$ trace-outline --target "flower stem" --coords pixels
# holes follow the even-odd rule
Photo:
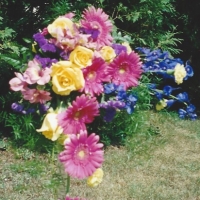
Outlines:
[[[52,151],[52,155],[51,156],[53,162],[54,160],[54,152],[55,148],[54,150],[54,145],[53,143]]]
[[[68,173],[67,177],[67,181],[66,192],[67,195],[69,193],[70,185],[70,177]]]

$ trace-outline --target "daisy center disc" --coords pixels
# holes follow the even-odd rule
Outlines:
[[[92,71],[91,73],[90,71],[87,77],[89,79],[93,79],[95,76],[95,72]]]
[[[85,156],[85,152],[82,150],[81,149],[78,153],[78,157],[81,159],[83,159]]]
[[[119,73],[121,74],[125,73],[126,70],[124,68],[120,68],[122,69],[119,69]]]

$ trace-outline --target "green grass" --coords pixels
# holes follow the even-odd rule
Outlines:
[[[141,114],[136,116],[138,120],[138,125],[131,126],[133,134],[128,136],[124,146],[110,146],[105,149],[105,162],[103,163],[104,177],[102,184],[95,188],[89,188],[86,184],[86,180],[80,180],[72,179],[70,193],[72,197],[79,196],[92,200],[175,200],[200,200],[200,121],[180,120],[175,113],[144,111]],[[35,200],[57,200],[60,198],[64,200],[66,183],[66,176],[60,163],[56,160],[57,156],[52,160],[51,154],[41,154],[24,149],[16,149],[8,145],[7,151],[1,151],[0,168],[0,200],[24,200],[28,199]]]

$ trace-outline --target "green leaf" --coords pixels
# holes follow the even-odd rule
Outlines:
[[[32,43],[32,40],[31,40],[27,38],[23,38],[24,41],[29,44]]]
[[[5,61],[9,64],[13,66],[13,67],[17,67],[22,63],[18,60],[14,59],[10,57],[8,57],[4,55],[0,55],[0,58]]]

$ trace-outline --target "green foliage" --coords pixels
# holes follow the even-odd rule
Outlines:
[[[41,135],[35,132],[35,128],[41,127],[41,118],[33,115],[22,115],[12,112],[10,105],[14,102],[18,102],[22,99],[18,96],[9,91],[9,86],[8,81],[14,76],[14,72],[18,71],[22,71],[27,62],[32,56],[30,49],[32,41],[32,35],[45,27],[59,16],[71,12],[75,13],[77,19],[80,18],[82,11],[90,5],[102,8],[110,17],[115,24],[113,35],[116,42],[129,42],[133,48],[140,46],[147,46],[153,49],[158,47],[173,53],[179,53],[180,51],[176,45],[181,42],[176,26],[173,22],[177,15],[174,5],[174,0],[147,0],[133,1],[127,0],[123,1],[99,0],[94,2],[90,0],[86,2],[79,0],[69,1],[71,0],[47,0],[41,1],[21,0],[23,1],[14,0],[10,1],[6,0],[1,0],[0,7],[5,8],[0,10],[0,85],[6,85],[1,92],[2,96],[0,100],[1,117],[0,124],[3,129],[1,132],[10,132],[15,140],[20,144],[26,145],[32,148],[36,145],[44,141],[47,148],[53,144],[48,141]],[[120,111],[112,122],[105,125],[102,118],[98,118],[95,122],[95,127],[91,128],[92,131],[100,134],[102,140],[105,144],[118,143],[123,143],[127,135],[131,134],[130,124],[134,127],[138,127],[138,120]],[[150,95],[148,89],[145,84],[141,84],[133,90],[138,95],[138,102],[136,108],[136,113],[143,110],[152,108]],[[141,82],[142,83],[150,82],[150,76],[143,76]],[[21,12],[15,12],[17,10]]]
[[[44,136],[37,132],[36,133],[36,129],[41,127],[42,121],[41,117],[39,115],[35,114],[36,115],[30,114],[26,114],[26,115],[15,113],[10,112],[6,119],[5,123],[5,127],[12,127],[12,131],[11,129],[10,132],[12,135],[13,142],[15,142],[17,146],[23,146],[28,148],[32,150],[36,150],[42,152],[46,152],[51,151],[53,146],[53,142],[48,140],[49,139],[44,138]]]
[[[177,32],[173,32],[167,31],[166,33],[160,36],[158,44],[158,48],[160,48],[168,51],[172,54],[178,54],[183,50],[181,50],[178,48],[175,47],[179,46],[177,45],[181,43],[183,39],[178,38],[175,36],[181,33]]]
[[[177,43],[180,43],[181,41],[178,37],[178,32],[176,31],[176,27],[173,23],[177,15],[175,8],[173,4],[174,0],[149,0],[131,1],[133,2],[127,1],[122,1],[124,2],[118,1],[113,2],[109,1],[104,1],[103,7],[112,18],[115,23],[116,27],[118,27],[118,32],[122,32],[124,36],[125,35],[130,35],[128,36],[132,38],[130,43],[135,47],[140,46],[147,46],[153,49],[160,47],[164,50],[170,51],[172,53],[177,53],[181,50],[177,48]]]

